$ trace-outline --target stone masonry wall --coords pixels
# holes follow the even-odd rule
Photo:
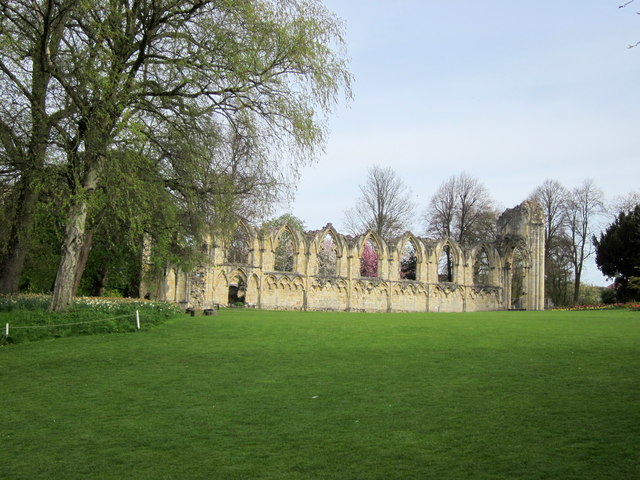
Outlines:
[[[434,240],[417,237],[409,232],[387,243],[372,232],[356,237],[339,234],[330,223],[319,231],[302,232],[286,224],[266,232],[259,232],[247,225],[239,225],[235,239],[224,241],[213,239],[207,247],[208,262],[191,272],[181,272],[169,267],[161,284],[147,290],[152,296],[197,308],[210,308],[215,304],[227,305],[233,294],[250,306],[266,309],[321,310],[383,312],[446,312],[487,311],[517,308],[540,311],[544,306],[544,218],[541,207],[534,202],[528,201],[503,213],[497,222],[498,239],[494,242],[464,247],[449,239]],[[361,259],[368,243],[377,253],[377,276],[361,277]],[[453,261],[453,282],[443,281],[438,265],[444,250],[449,247]],[[405,248],[412,250],[415,260],[414,279],[402,278],[401,268]],[[486,258],[482,277],[477,275],[481,258]],[[290,271],[275,271],[275,265],[290,265]],[[277,262],[284,255],[288,255],[287,262]],[[513,286],[516,280],[521,287],[517,290]]]

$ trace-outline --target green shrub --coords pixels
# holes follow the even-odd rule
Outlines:
[[[607,304],[611,304],[616,303],[617,299],[616,298],[616,293],[615,289],[610,288],[606,288],[601,290],[601,298],[603,303]]]

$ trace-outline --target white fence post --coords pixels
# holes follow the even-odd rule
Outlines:
[[[140,311],[136,310],[136,323],[137,329],[140,329],[140,325],[139,312]]]
[[[5,328],[5,337],[8,337],[9,335],[9,323],[6,323]]]

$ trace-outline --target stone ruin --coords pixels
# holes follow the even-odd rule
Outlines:
[[[408,232],[393,241],[386,241],[371,231],[356,237],[341,235],[330,223],[320,230],[303,232],[287,224],[263,232],[241,222],[232,238],[212,240],[203,246],[207,261],[192,271],[185,272],[169,265],[160,281],[146,287],[143,293],[152,298],[181,303],[185,308],[210,309],[217,305],[241,305],[264,309],[385,312],[458,312],[507,310],[511,309],[540,310],[544,308],[544,270],[545,230],[543,209],[536,202],[526,201],[516,207],[505,210],[497,221],[497,241],[463,246],[448,238],[437,240],[425,239]]]

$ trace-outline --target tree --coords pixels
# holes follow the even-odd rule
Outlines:
[[[183,218],[187,216],[179,209],[166,186],[165,179],[155,170],[153,160],[140,151],[127,150],[110,152],[101,184],[92,195],[88,209],[87,224],[81,247],[79,266],[76,272],[74,294],[81,285],[83,293],[98,296],[107,289],[129,296],[136,296],[139,289],[143,245],[145,237],[156,239],[161,235],[176,236],[179,231],[191,231]]]
[[[546,298],[550,299],[554,305],[564,305],[568,303],[567,290],[567,284],[570,280],[571,260],[568,254],[570,242],[566,234],[566,204],[569,194],[568,190],[556,180],[547,179],[529,195],[529,199],[537,202],[542,206],[545,216],[546,223],[545,234],[545,292]]]
[[[293,228],[301,231],[305,231],[306,227],[305,222],[301,219],[290,213],[284,213],[278,217],[270,219],[264,222],[260,228],[264,231],[271,229],[278,228],[283,225],[287,224]]]
[[[430,200],[428,207],[422,216],[427,236],[434,238],[450,238],[463,245],[492,241],[495,237],[495,227],[497,215],[493,202],[484,186],[479,181],[463,171],[460,175],[451,177],[442,183]],[[451,249],[447,245],[443,250],[446,263],[443,270],[447,272],[447,281],[452,281],[453,261]]]
[[[564,218],[565,206],[569,193],[565,187],[555,180],[547,179],[530,194],[529,199],[538,202],[543,208],[546,222],[545,235],[545,246],[548,250],[562,235],[563,228],[565,223]]]
[[[593,180],[587,179],[582,184],[571,191],[565,205],[565,216],[567,223],[568,236],[570,240],[570,257],[574,272],[574,281],[573,302],[577,303],[580,297],[580,285],[584,262],[593,252],[591,241],[595,222],[598,216],[604,213],[603,193],[595,184]]]
[[[404,247],[401,253],[400,264],[399,277],[404,280],[417,280],[417,258],[416,254],[415,247],[412,242],[408,242]]]
[[[333,238],[330,234],[327,234],[322,241],[317,255],[318,263],[318,275],[323,276],[335,276],[337,272],[337,248]]]
[[[640,203],[633,210],[621,211],[616,219],[605,231],[601,233],[599,239],[594,236],[593,241],[596,252],[596,264],[603,274],[616,280],[616,296],[619,301],[640,300]]]
[[[571,239],[563,231],[562,235],[556,239],[549,250],[549,257],[545,264],[545,289],[549,294],[549,299],[557,306],[564,306],[572,304],[574,286],[573,279],[573,272]]]
[[[640,204],[640,191],[633,191],[624,195],[618,196],[614,199],[609,208],[613,212],[612,217],[615,219],[619,212],[624,211],[629,211],[634,209],[636,205]]]
[[[345,211],[347,231],[355,235],[364,233],[370,229],[384,239],[388,240],[398,236],[404,232],[410,224],[416,207],[411,200],[411,193],[395,172],[389,167],[385,168],[378,166],[373,166],[369,171],[365,184],[359,186],[361,194],[354,208]]]
[[[61,87],[56,82],[51,70],[52,63],[60,51],[68,19],[68,13],[75,0],[55,0],[38,2],[27,0],[0,0],[0,99],[0,175],[4,193],[2,201],[5,234],[0,250],[0,293],[13,293],[17,291],[28,248],[40,190],[48,155],[55,157],[51,152],[50,134],[68,114],[68,105],[61,101],[57,93]]]
[[[374,244],[371,240],[367,240],[364,245],[360,260],[360,275],[363,277],[378,277],[378,255],[375,248]]]
[[[185,136],[204,119],[217,127],[221,134],[249,132],[252,137],[271,147],[272,155],[283,149],[295,149],[301,162],[312,160],[316,147],[324,141],[323,120],[314,112],[329,113],[341,91],[349,92],[350,78],[341,52],[331,48],[343,45],[340,27],[334,16],[314,0],[218,2],[211,0],[170,0],[164,3],[131,3],[125,0],[74,3],[69,9],[60,50],[50,58],[47,68],[60,86],[57,98],[73,112],[57,131],[56,142],[63,146],[73,202],[69,207],[61,258],[52,299],[52,310],[64,310],[70,304],[86,227],[89,199],[101,183],[109,150],[117,145],[123,147],[142,138],[151,141],[157,131],[181,131]]]
[[[485,187],[478,180],[464,172],[457,176],[454,176],[443,182],[431,199],[423,217],[427,235],[433,238],[451,238],[463,245],[467,245],[480,242],[491,241],[495,236],[495,230],[496,214],[494,204]]]

